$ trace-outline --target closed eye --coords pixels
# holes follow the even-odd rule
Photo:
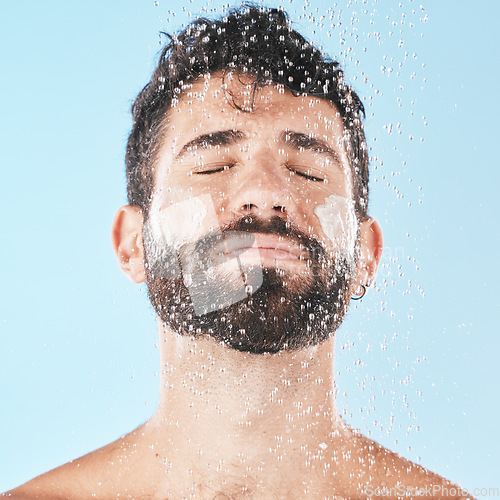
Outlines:
[[[287,166],[288,170],[293,174],[295,174],[299,176],[314,182],[325,182],[325,180],[326,179],[311,175],[309,170],[305,171],[295,168],[291,166]]]
[[[230,169],[230,168],[234,166],[234,164],[222,164],[220,165],[210,165],[206,168],[203,170],[199,170],[194,172],[194,174],[199,175],[205,175],[212,174],[225,171]]]

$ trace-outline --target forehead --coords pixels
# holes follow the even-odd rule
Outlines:
[[[180,99],[169,109],[162,131],[162,154],[178,152],[183,145],[202,133],[211,133],[223,130],[239,130],[249,137],[269,141],[276,140],[284,130],[292,130],[319,138],[343,150],[343,130],[342,120],[336,107],[329,101],[312,96],[296,96],[282,86],[272,84],[261,87],[253,85],[252,80],[230,72],[224,76],[218,74],[206,76],[183,88]]]

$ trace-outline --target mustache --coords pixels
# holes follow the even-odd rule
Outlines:
[[[243,241],[251,247],[255,239],[252,233],[268,234],[284,238],[291,243],[301,247],[307,254],[307,258],[319,262],[325,260],[327,256],[327,252],[321,244],[316,238],[310,236],[290,222],[285,220],[281,217],[277,216],[268,219],[264,219],[254,216],[243,216],[200,238],[194,245],[194,251],[199,255],[207,254],[219,243],[232,238],[237,238]]]

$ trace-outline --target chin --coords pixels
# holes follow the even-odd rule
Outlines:
[[[283,351],[294,351],[321,344],[332,337],[344,318],[349,300],[350,274],[346,263],[341,266],[331,266],[338,272],[323,272],[319,274],[308,272],[306,276],[277,267],[262,267],[262,285],[238,301],[203,314],[197,314],[193,305],[209,297],[221,297],[234,287],[228,277],[216,276],[213,282],[213,288],[208,294],[206,288],[199,292],[203,296],[197,296],[196,287],[186,287],[183,279],[168,279],[149,276],[147,282],[150,300],[160,320],[181,335],[208,336],[238,351],[256,354],[273,354]]]

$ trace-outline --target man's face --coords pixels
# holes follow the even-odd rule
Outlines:
[[[168,113],[155,168],[155,188],[151,206],[144,228],[144,244],[149,295],[160,319],[180,333],[211,336],[239,350],[257,353],[294,349],[321,342],[331,336],[343,319],[350,297],[349,291],[356,265],[357,220],[353,210],[351,173],[345,151],[343,125],[337,111],[330,102],[309,96],[296,96],[276,86],[267,86],[256,92],[237,77],[211,75],[185,89],[179,101]]]

